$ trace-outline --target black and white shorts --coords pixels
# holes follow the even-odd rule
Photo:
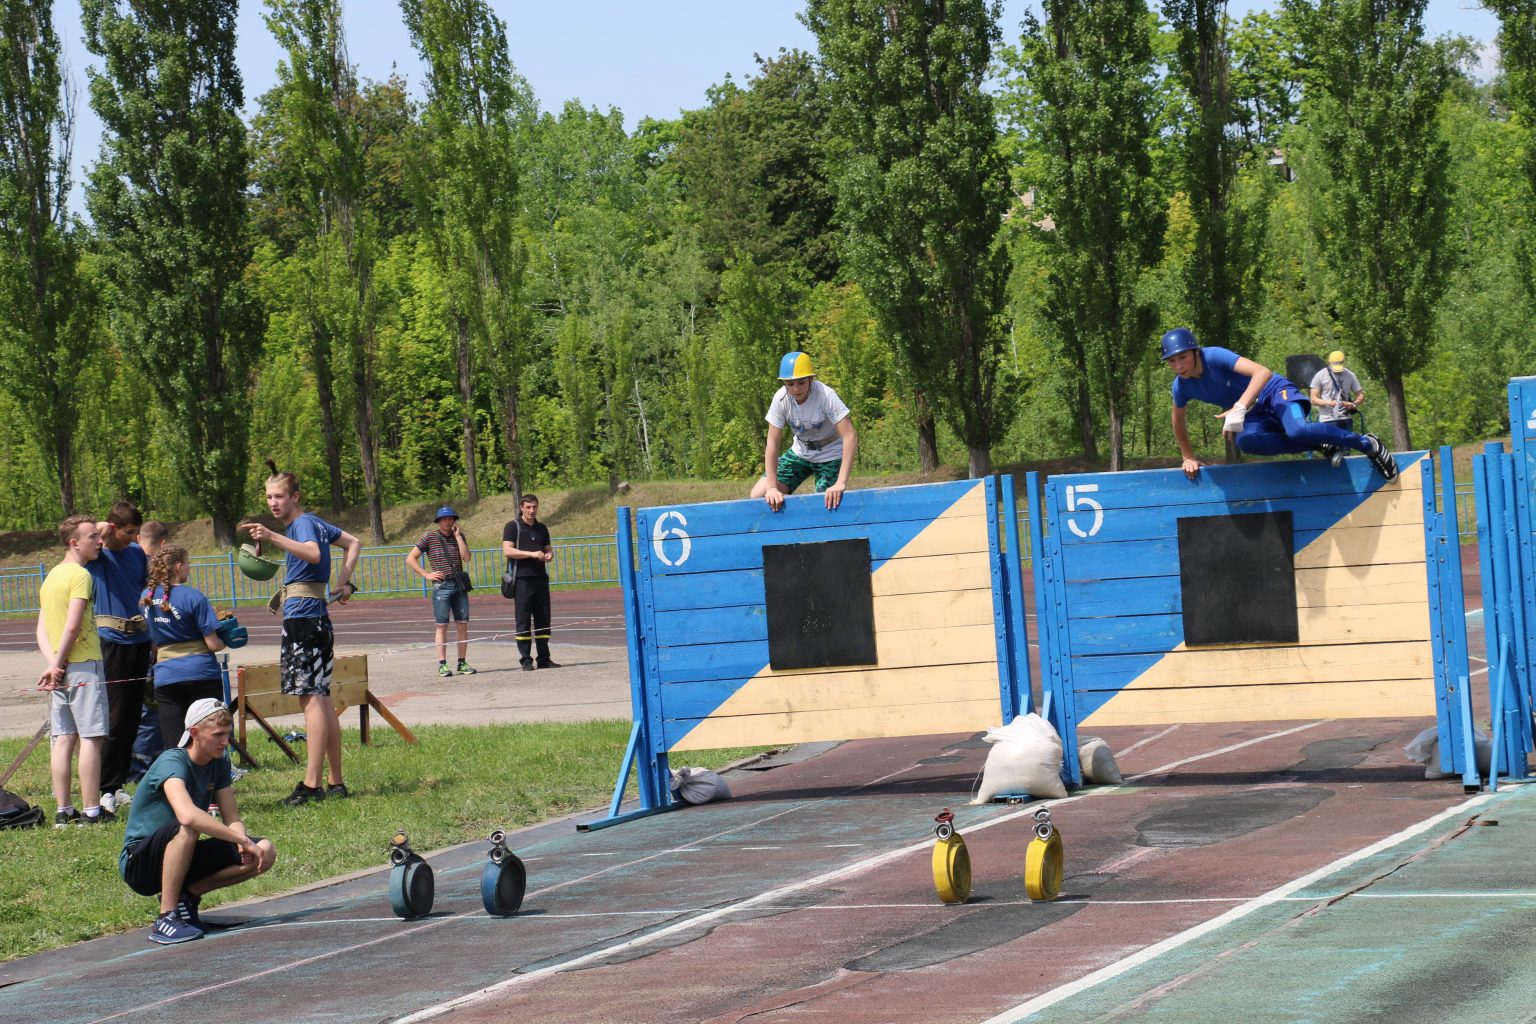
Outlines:
[[[285,694],[299,696],[329,696],[334,662],[334,639],[332,623],[328,616],[284,619],[280,648],[281,691]]]

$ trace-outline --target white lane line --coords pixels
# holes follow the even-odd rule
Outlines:
[[[435,1018],[461,1007],[536,981],[715,921],[742,910],[773,905],[780,898],[841,879],[865,873],[909,854],[932,849],[932,840],[924,840],[871,856],[853,863],[684,920],[626,941],[597,949],[575,958],[507,978],[494,984],[398,1018],[393,1024],[413,1024]],[[1171,763],[1135,778],[1164,773],[1185,764],[1237,750],[1270,739],[1280,738],[1325,723],[1320,721],[1267,735]],[[1031,815],[1036,807],[1026,803],[1018,810],[966,826],[968,834]],[[1053,808],[1115,790],[1114,786],[1049,802]],[[864,789],[885,779],[865,784]],[[912,766],[891,775],[910,771]]]
[[[848,848],[855,848],[867,845],[864,843],[846,843],[842,844],[823,844],[823,848],[829,849]]]
[[[780,846],[747,846],[739,848],[744,851],[758,851],[777,850],[783,848]]]
[[[1146,737],[1126,747],[1118,753],[1117,758],[1123,758],[1131,752],[1166,736],[1180,728],[1179,724],[1175,724],[1151,736]]]
[[[1483,793],[1458,804],[1278,887],[1225,913],[1154,944],[1072,982],[1063,985],[988,1019],[982,1024],[1012,1024],[1117,977],[1162,955],[1183,946],[1268,906],[1284,901],[1294,893],[1339,871],[1418,835],[1446,820],[1461,815],[1493,798],[1497,794]],[[1314,902],[1327,902],[1323,897],[1313,897]]]
[[[1128,783],[1162,774],[1197,761],[1232,752],[1272,739],[1278,739],[1332,722],[1332,718],[1308,723],[1275,733],[1269,734],[1204,753],[1194,755],[1142,773],[1127,777],[1124,781]]]

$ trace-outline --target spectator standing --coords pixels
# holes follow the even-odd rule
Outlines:
[[[295,807],[327,797],[344,798],[349,795],[342,776],[341,733],[330,691],[334,661],[334,632],[327,608],[330,597],[343,605],[357,589],[350,581],[362,548],[358,538],[304,510],[296,476],[279,470],[271,460],[266,460],[271,472],[264,489],[269,512],[285,527],[286,535],[256,523],[244,527],[258,545],[266,540],[285,552],[284,582],[268,606],[283,617],[280,651],[281,692],[298,697],[305,721],[307,756],[305,776],[283,803]],[[332,545],[343,548],[344,562],[333,593],[329,590]]]
[[[503,553],[507,561],[507,572],[511,576],[516,618],[516,639],[523,671],[562,667],[551,659],[549,648],[551,633],[551,606],[547,566],[553,557],[550,531],[537,518],[539,503],[536,495],[526,494],[519,499],[519,516],[506,524],[503,534]],[[537,660],[532,656],[536,646]]]
[[[86,567],[95,580],[94,612],[100,642],[109,704],[109,731],[101,771],[101,805],[112,812],[131,800],[125,788],[132,766],[132,754],[143,712],[145,690],[151,662],[151,641],[139,602],[147,580],[148,559],[137,541],[144,518],[133,503],[121,500],[113,505],[105,521],[99,524],[102,538],[101,555]]]
[[[209,698],[196,701],[187,711],[179,744],[161,754],[146,774],[128,820],[119,861],[120,874],[132,890],[144,896],[160,895],[160,911],[148,937],[156,944],[173,944],[201,938],[206,933],[198,911],[203,894],[240,883],[271,869],[277,854],[271,840],[251,835],[242,820],[232,787],[232,769],[227,753],[232,727],[231,715],[221,702]],[[207,812],[211,805],[218,806],[218,818]]]
[[[469,606],[468,577],[464,567],[471,557],[466,538],[459,527],[459,517],[451,505],[438,508],[435,516],[436,528],[424,534],[406,557],[407,564],[413,572],[432,584],[431,599],[434,614],[436,647],[439,658],[438,675],[443,678],[453,675],[447,664],[447,629],[451,617],[457,625],[457,674],[472,675],[476,670],[467,663]],[[424,569],[420,563],[424,553],[431,569]]]
[[[39,590],[40,611],[36,633],[37,644],[48,666],[39,679],[39,688],[50,692],[51,780],[56,803],[55,828],[74,823],[98,824],[116,821],[114,813],[99,806],[102,755],[109,730],[109,708],[103,672],[101,644],[94,621],[94,579],[85,567],[99,556],[103,544],[95,517],[74,514],[60,522],[57,533],[66,550],[63,560],[49,572]],[[71,769],[77,747],[79,751],[79,779],[84,818],[72,803]]]
[[[1315,374],[1310,383],[1310,401],[1318,410],[1319,420],[1350,431],[1354,431],[1354,415],[1366,396],[1358,379],[1345,365],[1345,353],[1336,349],[1328,355],[1326,367]]]

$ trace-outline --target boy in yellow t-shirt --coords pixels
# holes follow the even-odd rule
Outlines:
[[[68,548],[62,561],[50,571],[39,591],[40,611],[36,634],[38,646],[48,666],[39,679],[39,689],[50,692],[51,779],[57,805],[55,828],[72,824],[101,824],[116,821],[112,812],[101,809],[99,787],[102,756],[109,730],[108,703],[100,642],[94,623],[93,580],[85,565],[99,556],[103,542],[94,516],[74,515],[59,523],[59,540]],[[79,749],[79,775],[84,817],[71,804],[71,768],[77,745]]]

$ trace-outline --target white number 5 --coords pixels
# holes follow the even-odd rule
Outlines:
[[[1075,536],[1082,538],[1090,537],[1098,533],[1102,526],[1104,516],[1102,507],[1097,500],[1082,495],[1098,491],[1098,484],[1084,484],[1082,485],[1069,485],[1066,490],[1066,506],[1069,514],[1082,510],[1092,510],[1093,516],[1092,525],[1086,532],[1080,528],[1075,520],[1067,519],[1067,525]]]

